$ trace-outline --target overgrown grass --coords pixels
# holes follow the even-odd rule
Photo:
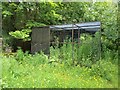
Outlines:
[[[49,58],[41,52],[42,53],[37,53],[33,55],[28,53],[29,52],[24,53],[20,48],[15,54],[11,55],[6,55],[2,54],[2,59],[0,59],[2,62],[2,82],[1,87],[4,88],[117,88],[118,86],[118,65],[117,52],[111,51],[105,48],[104,49],[103,56],[101,60],[99,60],[99,52],[98,45],[96,42],[97,39],[95,37],[91,43],[91,39],[88,35],[87,39],[84,39],[79,49],[78,47],[79,46],[74,44],[74,53],[73,53],[71,44],[65,44],[61,47],[54,47],[56,48],[51,47],[50,50],[51,54]],[[91,45],[94,44],[94,47]],[[75,54],[74,55],[74,56],[71,55]]]
[[[71,66],[63,62],[57,62],[56,57],[48,58],[49,57],[43,54],[44,53],[32,55],[27,53],[24,54],[21,50],[18,50],[17,54],[13,56],[13,55],[8,57],[4,56],[2,58],[2,65],[3,63],[2,70],[2,83],[1,87],[4,88],[111,88],[118,87],[118,68],[116,64],[114,64],[109,60],[100,60],[98,61],[90,67],[82,66],[82,68],[79,64],[75,66]]]

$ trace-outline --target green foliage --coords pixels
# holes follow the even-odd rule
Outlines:
[[[18,29],[20,31],[25,28],[27,29],[31,29],[32,27],[36,27],[48,25],[59,24],[73,23],[73,21],[77,23],[80,22],[99,21],[101,21],[102,25],[101,26],[103,31],[102,32],[102,38],[101,36],[102,42],[102,46],[104,46],[104,45],[108,48],[112,50],[117,50],[118,48],[118,26],[120,25],[117,25],[117,16],[120,16],[116,14],[118,13],[117,9],[117,5],[116,3],[106,2],[94,2],[96,3],[90,2],[67,2],[69,3],[61,2],[56,2],[58,3],[53,2],[35,3],[37,2],[32,3],[28,2],[18,2],[20,3],[14,2],[9,3],[7,2],[3,2],[2,5],[2,13],[3,17],[2,21],[3,29],[3,34],[4,38],[7,38],[6,35],[9,36],[9,34],[8,33],[12,31],[12,32],[17,31],[18,33]],[[26,38],[29,36],[25,34],[24,35],[19,37]],[[13,45],[7,42],[6,42],[7,44],[11,45]],[[10,41],[12,40],[7,40]]]
[[[66,38],[64,41],[64,42],[63,46],[59,47],[59,43],[58,41],[57,43],[58,39],[60,38],[56,38],[57,41],[56,40],[56,45],[58,42],[58,45],[55,46],[55,50],[52,46],[50,49],[51,58],[54,60],[58,61],[57,62],[61,61],[60,62],[70,65],[70,66],[74,64],[77,65],[75,64],[80,64],[82,66],[92,67],[90,66],[98,60],[100,60],[101,54],[100,38],[100,34],[98,31],[96,34],[95,32],[94,38],[92,35],[86,34],[81,34],[81,36],[80,43],[76,42],[78,41],[76,40],[73,41],[77,43],[75,44],[74,42],[74,45],[72,44],[71,39]]]
[[[99,61],[95,64],[93,65],[91,71],[91,75],[99,76],[104,78],[109,81],[113,80],[112,75],[113,74],[117,74],[118,72],[118,68],[114,65],[108,60],[107,61],[103,60],[102,60],[100,61]],[[116,77],[113,77],[117,79],[118,79],[117,75]]]
[[[26,27],[30,28],[35,27],[46,26],[44,23],[40,23],[33,21],[28,21],[26,25]]]
[[[11,37],[7,35],[4,34],[4,37],[2,43],[3,41],[2,46],[2,50],[6,50],[5,49],[12,46],[14,44],[10,42],[13,42],[13,37],[11,35]]]
[[[11,12],[7,11],[3,11],[2,13],[4,16],[5,17],[13,15]]]
[[[9,32],[9,34],[15,38],[20,39],[22,39],[24,41],[30,41],[31,40],[29,34],[31,33],[31,29],[23,29],[20,31],[18,30],[14,32]]]
[[[33,65],[37,65],[47,63],[48,61],[47,62],[48,58],[46,55],[45,56],[43,52],[39,53],[41,54],[37,53],[34,55],[29,54],[29,53],[27,50],[25,53],[20,49],[22,48],[19,48],[16,53],[15,55],[15,59],[19,62],[22,63],[23,62],[28,63]]]
[[[4,88],[56,88],[54,87],[59,88],[113,88],[118,87],[118,74],[117,65],[116,65],[112,63],[108,60],[105,60],[97,61],[95,65],[94,63],[91,68],[85,67],[83,66],[82,68],[80,65],[74,66],[70,66],[70,64],[68,68],[67,64],[63,63],[55,62],[50,63],[51,57],[49,60],[47,56],[41,53],[42,54],[38,54],[32,55],[27,53],[23,53],[23,52],[19,50],[16,54],[18,55],[15,58],[14,56],[8,57],[2,56],[2,71],[3,69],[2,76],[2,80],[1,87]],[[21,60],[21,63],[18,62],[18,59]],[[55,60],[58,58],[54,57],[54,61]]]
[[[90,4],[91,3],[86,4],[85,9],[84,17],[85,21],[101,21],[102,25],[101,25],[102,27],[101,28],[103,29],[102,34],[102,43],[106,45],[108,48],[114,50],[112,49],[116,49],[117,51],[117,46],[118,32],[117,17],[118,10],[116,9],[118,9],[117,4],[109,2],[103,2],[105,3],[101,2],[97,2],[93,4],[92,3]]]
[[[2,5],[2,13],[3,19],[2,19],[4,47],[11,45],[12,47],[12,41],[13,37],[18,39],[22,39],[25,41],[30,39],[29,35],[32,27],[36,27],[48,25],[59,24],[73,23],[73,21],[77,23],[78,22],[101,21],[102,25],[101,38],[97,32],[93,38],[89,35],[82,34],[81,39],[79,46],[76,44],[74,44],[74,49],[72,52],[72,44],[65,44],[61,47],[58,48],[59,44],[58,40],[56,40],[57,44],[56,48],[50,47],[51,56],[49,58],[41,52],[34,55],[29,54],[28,52],[24,53],[20,48],[15,55],[7,57],[2,55],[2,62],[3,60],[2,87],[7,88],[29,87],[27,88],[52,88],[56,87],[63,88],[101,88],[111,88],[118,87],[118,72],[117,68],[118,60],[118,42],[117,11],[117,5],[113,3],[103,2],[98,2],[94,3],[90,2],[71,2],[67,3],[59,2],[58,3],[52,2],[46,2],[42,3],[32,2],[3,2]],[[102,60],[98,59],[101,50],[98,49],[99,45],[99,41],[97,41],[101,39],[102,44]],[[69,42],[72,40],[67,39],[63,42]]]
[[[24,56],[25,56],[23,51],[19,48],[17,51],[16,58],[15,59],[19,61],[23,61]]]

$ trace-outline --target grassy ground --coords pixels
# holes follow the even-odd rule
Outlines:
[[[8,57],[4,56],[3,55],[2,62],[2,83],[1,87],[3,88],[7,87],[8,88],[34,88],[32,87],[39,88],[113,88],[118,87],[118,70],[117,65],[114,64],[109,61],[111,60],[105,60],[97,61],[97,63],[92,65],[92,67],[90,68],[82,66],[84,67],[79,66],[81,65],[74,66],[70,66],[64,63],[53,62],[51,63],[47,62],[50,60],[44,55],[35,55],[33,56],[29,55],[25,55],[21,61],[15,56]],[[22,58],[22,53],[21,56]]]

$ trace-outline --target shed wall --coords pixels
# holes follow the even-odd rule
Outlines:
[[[50,54],[49,46],[51,45],[49,43],[50,39],[50,31],[48,27],[43,27],[45,28],[41,27],[37,27],[39,28],[34,28],[32,29],[32,33],[31,37],[32,35],[31,48],[31,53],[33,53],[42,51],[46,54]]]

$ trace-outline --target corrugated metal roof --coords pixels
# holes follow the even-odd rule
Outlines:
[[[50,26],[50,29],[53,30],[66,30],[79,29],[87,31],[91,31],[95,32],[100,29],[101,23],[99,22],[86,22],[88,23],[84,23],[70,24],[60,25],[56,25]]]

